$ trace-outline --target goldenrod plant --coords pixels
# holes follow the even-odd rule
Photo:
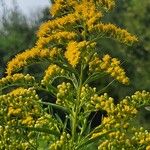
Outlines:
[[[103,19],[104,15],[115,7],[115,0],[55,0],[50,10],[50,12],[53,18],[47,22],[43,23],[40,27],[37,33],[37,41],[34,47],[25,51],[15,56],[8,64],[6,70],[7,76],[0,79],[0,150],[88,150],[92,149],[99,150],[150,150],[150,132],[136,122],[140,108],[144,108],[149,109],[150,101],[150,93],[145,91],[137,91],[132,96],[128,96],[121,100],[116,100],[105,93],[105,88],[99,89],[92,83],[101,79],[107,76],[123,84],[129,84],[129,80],[124,69],[121,67],[122,63],[118,58],[114,58],[108,54],[103,54],[102,49],[96,45],[102,39],[109,38],[127,45],[131,45],[138,41],[137,37],[111,23],[103,23]],[[49,65],[43,74],[40,81],[36,79],[33,75],[21,73],[23,69],[36,62],[44,62]],[[92,126],[92,114],[100,111],[102,115],[98,118],[99,125]],[[49,95],[47,100],[40,92],[44,92]]]

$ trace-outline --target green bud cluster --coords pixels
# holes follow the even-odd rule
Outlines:
[[[18,74],[15,74],[11,76],[9,75],[1,79],[0,80],[0,88],[4,89],[2,88],[7,87],[10,85],[12,86],[13,85],[22,85],[26,86],[30,85],[30,86],[34,84],[35,82],[35,78],[32,76],[28,74],[25,75],[20,73],[16,73]]]
[[[55,142],[49,146],[49,150],[66,150],[70,148],[71,148],[70,145],[70,141],[69,143],[70,137],[71,136],[67,133],[65,132],[64,131],[60,137],[60,139],[59,139]]]
[[[75,93],[74,92],[71,84],[70,83],[66,83],[65,82],[61,83],[61,84],[57,86],[58,91],[57,96],[56,104],[69,108],[71,108],[74,104],[75,99],[74,96]]]

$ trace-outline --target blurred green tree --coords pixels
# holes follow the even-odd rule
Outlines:
[[[35,40],[35,26],[31,26],[28,22],[24,15],[21,13],[16,3],[13,4],[13,8],[12,9],[8,9],[4,2],[5,1],[1,1],[1,6],[2,4],[3,11],[1,19],[0,38],[0,57],[4,59],[1,59],[1,62],[2,61],[0,65],[1,71],[0,77],[4,75],[4,67],[8,61],[9,60],[15,55],[25,49],[32,47]]]

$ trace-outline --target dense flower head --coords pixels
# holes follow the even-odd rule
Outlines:
[[[80,5],[84,6],[84,4],[88,3],[89,4],[85,6],[87,6],[89,5],[91,6],[95,6],[96,8],[99,7],[97,8],[102,7],[103,9],[103,6],[106,11],[112,9],[115,5],[115,0],[95,0],[97,1],[89,0],[90,1],[86,0],[77,1],[75,0],[55,0],[55,3],[53,4],[51,10],[50,8],[50,13],[54,16],[59,16],[59,14],[69,13],[68,12],[68,11],[72,11],[72,9],[75,9],[76,11],[75,7],[76,9],[76,6]],[[86,11],[86,8],[85,9]]]
[[[21,117],[20,123],[23,123],[26,119],[30,121],[25,123],[29,123],[29,124],[34,122],[34,119],[33,119],[35,116],[40,114],[41,108],[39,104],[40,99],[39,99],[38,95],[37,95],[35,90],[31,88],[27,89],[22,88],[18,88],[5,95],[1,95],[0,97],[1,109],[1,113],[7,113],[7,117],[11,119],[14,117],[12,116],[18,116],[19,118]]]
[[[134,106],[134,107],[139,108],[143,106],[149,106],[150,104],[150,92],[145,91],[143,90],[142,92],[138,91],[134,93],[136,94],[132,95],[132,97],[126,97],[129,102],[132,98],[132,101],[131,101]]]
[[[68,42],[68,46],[67,49],[65,53],[65,56],[68,60],[70,64],[74,67],[79,63],[80,57],[81,52],[80,51],[78,47],[76,46],[78,46],[77,42],[73,42],[73,41],[69,43]]]
[[[75,0],[65,0],[67,1],[61,0],[55,0],[55,3],[53,4],[51,10],[50,8],[50,13],[54,16],[59,16],[59,14],[64,13],[62,14],[67,13],[69,13],[67,11],[69,10],[64,11],[66,10],[64,9],[71,8],[79,3]]]
[[[84,63],[87,61],[79,61],[87,59],[86,60],[90,59],[91,55],[95,52],[96,48],[91,46],[89,51],[88,44],[84,47],[85,48],[83,53],[81,49],[84,48],[79,46],[83,42],[94,43],[95,46],[98,41],[102,36],[104,38],[111,38],[119,41],[126,44],[131,44],[137,41],[137,38],[129,33],[125,29],[121,29],[114,25],[109,23],[107,24],[102,23],[101,19],[104,17],[103,13],[100,9],[104,7],[108,10],[114,6],[114,0],[101,0],[97,1],[89,0],[91,1],[85,0],[78,1],[72,0],[66,0],[68,1],[60,0],[55,0],[54,4],[52,5],[51,12],[54,17],[50,20],[42,25],[37,33],[38,39],[35,47],[30,50],[26,50],[26,51],[18,55],[8,63],[8,66],[6,71],[9,76],[14,72],[16,72],[23,67],[40,59],[46,58],[51,59],[49,58],[57,57],[62,64],[62,61],[57,54],[61,51],[60,55],[63,55],[74,68],[78,64]],[[123,74],[122,76],[118,77],[117,81],[118,80],[123,83],[127,83],[128,79],[123,77],[124,75],[124,71],[116,68],[116,70]],[[112,73],[116,78],[116,73]],[[112,69],[110,67],[109,71]],[[61,46],[61,50],[60,49]]]
[[[82,21],[86,24],[88,28],[92,26],[98,21],[101,19],[102,15],[103,14],[99,11],[97,11],[96,7],[94,2],[92,1],[83,0],[82,2],[81,2],[77,5],[76,5],[74,9],[75,9],[75,12],[79,18],[81,18]]]
[[[70,41],[67,46],[66,48],[65,55],[66,58],[70,64],[74,67],[76,67],[76,66],[80,61],[81,58],[83,58],[82,56],[84,53],[84,59],[86,59],[86,53],[88,52],[88,48],[93,44],[91,44],[87,41],[75,42],[77,41]]]
[[[149,146],[150,140],[150,132],[149,134],[148,130],[146,130],[142,127],[141,127],[137,130],[135,131],[137,132],[135,132],[133,137],[132,138],[133,141],[137,141],[139,144],[144,145],[145,145],[146,148],[148,149],[148,148],[150,145]]]
[[[69,29],[71,25],[75,25],[78,23],[76,22],[80,20],[79,19],[76,15],[75,13],[70,13],[72,14],[68,14],[62,17],[51,20],[48,21],[42,24],[37,32],[37,36],[38,38],[50,36],[48,35],[51,34],[54,30],[58,30],[59,28],[59,31],[63,30],[65,26],[66,30],[68,26]]]
[[[89,111],[93,110],[91,111],[95,110],[95,108],[93,109],[92,103],[90,103],[91,99],[91,98],[96,92],[96,88],[94,87],[95,88],[90,87],[87,83],[86,85],[82,86],[81,91],[81,96],[80,101],[82,102],[80,102],[82,107],[83,107],[84,110],[91,110]]]

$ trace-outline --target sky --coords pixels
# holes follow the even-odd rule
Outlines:
[[[23,14],[24,14],[28,17],[30,17],[30,14],[34,13],[37,10],[41,9],[47,6],[50,6],[50,0],[15,0],[18,4],[19,8],[22,10]],[[11,8],[14,0],[0,0],[0,1],[4,1],[7,7],[10,8]],[[2,6],[0,2],[0,14],[2,11]]]

